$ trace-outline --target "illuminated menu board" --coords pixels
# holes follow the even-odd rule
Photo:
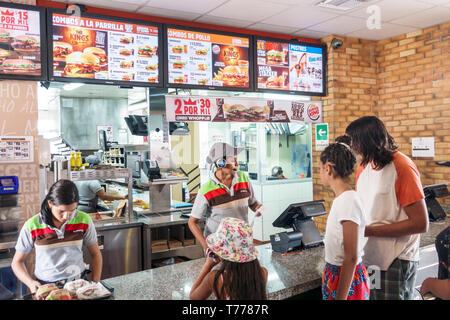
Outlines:
[[[299,43],[293,43],[262,39],[256,39],[256,75],[257,79],[256,84],[258,90],[262,90],[285,91],[295,93],[310,95],[325,95],[325,68],[326,50],[324,46]]]
[[[159,52],[160,44],[160,26],[133,21],[116,20],[108,17],[90,16],[76,17],[54,12],[51,17],[52,21],[51,33],[52,51],[52,76],[59,79],[70,78],[79,78],[86,79],[90,82],[105,83],[130,83],[144,86],[161,85],[160,58]]]
[[[249,65],[251,61],[250,56],[250,38],[245,36],[217,33],[181,28],[167,27],[167,86],[196,87],[202,87],[226,89],[229,88],[250,89],[251,69]]]
[[[46,64],[45,45],[43,46],[45,39],[45,14],[43,9],[31,6],[1,3],[0,8],[0,78],[34,80],[44,80],[46,77]]]

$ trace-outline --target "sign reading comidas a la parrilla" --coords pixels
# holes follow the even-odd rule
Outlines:
[[[167,121],[171,122],[186,121],[230,122],[295,122],[318,123],[323,122],[322,115],[322,106],[320,101],[289,101],[251,98],[215,97],[185,96],[181,96],[165,95]]]

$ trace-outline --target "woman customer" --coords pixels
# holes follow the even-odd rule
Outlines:
[[[325,265],[322,277],[322,294],[324,300],[368,300],[370,291],[368,273],[362,262],[362,257],[364,242],[365,219],[361,199],[349,184],[349,177],[353,172],[356,160],[348,145],[350,138],[343,136],[336,139],[337,143],[331,144],[320,154],[320,176],[324,186],[331,188],[335,195],[327,221],[324,241],[325,247]]]
[[[253,232],[248,223],[241,219],[226,217],[220,223],[216,232],[211,234],[206,238],[206,242],[211,251],[216,255],[221,262],[215,267],[216,263],[214,259],[210,257],[206,257],[205,263],[197,279],[191,289],[190,295],[190,299],[195,300],[200,300],[207,299],[213,292],[217,299],[224,300],[263,300],[267,299],[266,290],[267,276],[268,274],[265,268],[260,266],[257,256],[257,252],[253,245]]]
[[[418,266],[420,234],[428,231],[428,216],[419,172],[412,160],[398,150],[393,137],[389,135],[382,121],[374,116],[366,116],[353,121],[346,129],[346,133],[351,139],[351,148],[361,159],[356,176],[356,190],[362,201],[366,214],[367,225],[365,231],[365,236],[369,238],[364,248],[363,262],[369,268],[377,271],[375,275],[378,279],[376,288],[372,288],[370,298],[377,300],[406,300],[413,299],[416,274]]]
[[[22,228],[15,248],[16,250],[11,266],[18,279],[26,285],[33,294],[41,284],[63,282],[85,276],[86,270],[83,256],[82,245],[86,246],[92,258],[91,268],[93,281],[100,281],[102,266],[102,256],[97,243],[97,236],[95,228],[89,215],[77,210],[79,198],[78,191],[74,183],[68,180],[59,180],[50,189],[42,204],[40,213],[27,220]],[[34,273],[36,280],[27,272],[25,261],[34,247],[35,249],[35,269]]]

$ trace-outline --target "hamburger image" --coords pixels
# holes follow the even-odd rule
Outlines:
[[[156,52],[156,48],[158,47],[152,48],[149,46],[138,47],[138,55],[144,57],[153,57],[153,56]]]
[[[153,76],[155,77],[150,77],[148,78],[148,82],[153,83],[157,83],[158,81],[158,76]]]
[[[100,48],[96,47],[88,47],[83,50],[83,53],[88,53],[97,56],[100,61],[100,66],[105,66],[107,63],[107,56],[104,50]]]
[[[65,289],[58,289],[56,290],[52,290],[46,298],[45,300],[72,300],[71,294],[70,291],[69,291]]]
[[[125,69],[129,69],[133,67],[134,66],[134,62],[132,61],[128,61],[122,60],[120,63],[120,68]]]
[[[177,46],[172,47],[172,52],[177,54],[181,54],[183,51],[183,47],[181,45],[177,45]]]
[[[21,35],[14,37],[14,39],[11,45],[16,51],[26,51],[24,52],[33,51],[39,51],[40,49],[40,42],[35,38],[31,36]]]
[[[10,44],[12,40],[9,31],[4,29],[0,29],[0,44]]]
[[[55,290],[58,290],[58,288],[54,283],[50,283],[48,284],[47,284],[39,286],[34,296],[36,300],[45,300],[50,293]]]
[[[30,60],[18,59],[7,59],[3,61],[3,62],[0,66],[0,71],[4,73],[13,74],[31,74],[37,72],[40,68],[40,64],[37,64]]]
[[[133,43],[133,39],[134,41],[133,37],[129,37],[123,36],[120,39],[120,43],[123,44],[128,44]]]
[[[284,55],[283,52],[278,51],[274,50],[266,51],[267,63],[278,64],[282,63],[284,59]]]
[[[158,69],[158,64],[154,64],[156,65],[147,65],[145,69],[149,71],[154,71]]]
[[[53,41],[53,60],[56,61],[64,61],[66,60],[66,56],[73,52],[73,46],[66,42],[55,41],[54,43]]]
[[[232,85],[243,85],[248,82],[248,75],[244,74],[242,74],[240,68],[236,66],[227,66],[221,70],[215,78],[215,80],[219,80],[223,81],[227,84]]]
[[[177,61],[173,62],[173,68],[176,69],[182,69],[185,65],[185,63],[181,61]]]
[[[207,69],[208,65],[206,64],[198,64],[197,68],[199,69],[197,70],[205,71]]]
[[[119,54],[123,56],[129,56],[133,54],[134,52],[134,50],[132,49],[123,48],[119,50]]]
[[[248,109],[247,110],[247,114],[249,121],[256,122],[265,122],[269,117],[270,107],[266,106],[263,107],[259,106],[253,106]]]
[[[19,58],[17,52],[9,50],[0,49],[0,63],[7,59],[15,59]]]
[[[66,65],[64,70],[65,76],[69,77],[88,78],[95,78],[95,73],[100,71],[100,62],[99,58],[95,55],[91,53],[83,53],[78,51],[70,54],[66,57]]]
[[[227,120],[232,121],[241,121],[243,122],[248,121],[247,113],[246,109],[243,105],[239,104],[235,104],[230,107],[227,104],[226,108],[224,104],[224,106],[225,116]]]
[[[198,79],[198,84],[201,85],[206,85],[208,81],[208,79]]]
[[[134,80],[134,74],[126,74],[122,76],[122,81],[130,81]]]
[[[207,55],[208,51],[208,49],[198,49],[197,51],[196,49],[196,54],[199,55]]]
[[[174,78],[174,83],[178,84],[182,84],[186,81],[185,80],[184,76],[179,76]]]

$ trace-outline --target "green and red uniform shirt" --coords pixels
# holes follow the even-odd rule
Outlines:
[[[21,230],[15,249],[23,253],[28,254],[34,247],[36,252],[35,271],[35,276],[40,280],[48,282],[54,282],[78,276],[85,270],[85,265],[83,258],[82,245],[89,247],[97,242],[97,236],[94,224],[88,214],[81,211],[76,210],[69,220],[64,223],[60,229],[55,228],[44,223],[40,213],[27,220]]]
[[[226,186],[219,182],[215,176],[201,187],[197,195],[192,209],[191,216],[198,219],[206,218],[204,233],[205,237],[216,231],[222,219],[226,217],[238,218],[248,222],[248,207],[254,208],[259,203],[254,196],[253,188],[247,176],[242,171],[237,171],[230,189]]]

